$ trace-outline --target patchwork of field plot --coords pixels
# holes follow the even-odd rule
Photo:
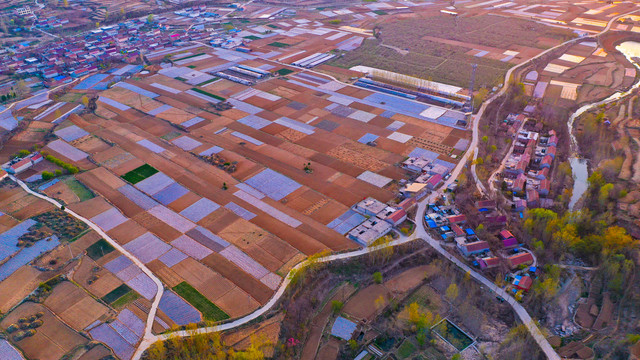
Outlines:
[[[284,78],[272,78],[249,87],[223,79],[185,86],[185,82],[170,76],[185,75],[178,65],[136,80],[128,80],[100,93],[96,114],[72,115],[54,130],[58,138],[45,148],[56,156],[83,169],[72,179],[47,183],[42,192],[70,199],[67,206],[99,226],[145,264],[169,287],[162,299],[153,330],[162,332],[170,327],[205,320],[217,321],[245,315],[267,302],[291,268],[307,256],[326,250],[339,251],[358,247],[356,243],[344,237],[345,223],[339,227],[333,225],[352,205],[370,195],[384,202],[394,199],[393,186],[407,175],[396,165],[410,154],[420,153],[451,169],[464,150],[455,144],[467,142],[471,135],[463,129],[444,125],[462,114],[346,85],[314,73],[293,71]],[[105,242],[94,238],[73,279],[114,310],[142,311],[141,319],[155,293],[155,285],[139,268]],[[276,71],[285,67],[258,57],[231,57],[228,51],[212,50],[206,58],[198,56],[189,71],[211,72],[207,68],[240,64]],[[83,329],[124,357],[139,338],[101,321]],[[86,195],[78,192],[78,185],[88,187]],[[233,106],[229,109],[217,105],[223,101]]]
[[[612,49],[608,51],[594,41],[585,40],[573,45],[547,62],[528,67],[523,73],[523,81],[527,94],[541,100],[547,104],[569,107],[576,103],[592,102],[606,97],[618,90],[626,88],[632,84],[636,75],[636,70],[623,56]]]

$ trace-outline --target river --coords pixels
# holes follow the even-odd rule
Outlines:
[[[571,139],[571,151],[573,156],[569,159],[573,174],[574,182],[574,186],[571,198],[569,204],[569,210],[573,211],[576,204],[588,188],[588,178],[589,174],[588,167],[588,161],[579,157],[579,147],[573,131],[574,120],[587,111],[593,108],[622,98],[630,94],[640,86],[640,81],[638,81],[628,90],[624,92],[619,91],[600,101],[584,105],[576,110],[570,117],[568,123],[569,132]],[[617,46],[616,49],[622,53],[627,59],[640,70],[640,66],[634,59],[640,58],[640,42],[626,41]]]

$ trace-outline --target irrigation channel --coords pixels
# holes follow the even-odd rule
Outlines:
[[[588,178],[589,174],[588,167],[588,160],[584,159],[579,156],[579,146],[573,131],[575,119],[582,115],[587,111],[604,104],[618,100],[630,94],[640,86],[640,81],[638,81],[628,90],[623,92],[619,91],[600,101],[586,104],[577,109],[570,117],[568,123],[568,128],[571,140],[571,149],[572,155],[569,159],[573,174],[574,180],[574,185],[572,195],[569,204],[569,210],[573,211],[578,201],[588,189]],[[635,59],[640,58],[640,43],[632,41],[624,41],[615,48],[622,53],[626,58],[640,70],[640,65]]]

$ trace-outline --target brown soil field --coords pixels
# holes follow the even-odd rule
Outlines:
[[[272,235],[246,220],[239,218],[217,233],[219,236],[235,245],[241,249],[245,249],[256,243],[264,237],[272,236]]]
[[[258,324],[251,325],[240,330],[222,333],[222,338],[225,344],[231,346],[236,350],[247,350],[251,344],[251,339],[253,336],[257,336],[275,344],[278,340],[278,335],[280,332],[281,323],[284,318],[284,314],[279,314]],[[265,356],[272,357],[269,353],[265,352]]]
[[[255,299],[262,304],[266,303],[274,292],[265,285],[220,255],[216,253],[212,253],[201,261],[212,269],[231,281],[253,297]]]
[[[258,308],[260,304],[248,294],[238,287],[236,287],[226,293],[221,297],[217,299],[216,304],[232,318],[239,317],[250,313]]]
[[[344,145],[342,145],[327,152],[327,154],[337,159],[348,163],[363,169],[375,172],[379,171],[387,166],[384,162],[374,159],[359,151],[354,149],[351,149]]]
[[[403,294],[419,285],[425,278],[427,276],[438,270],[431,265],[424,265],[422,266],[414,267],[384,282],[384,285],[393,293]]]
[[[22,221],[40,214],[53,210],[55,207],[50,203],[28,195],[21,199],[5,206],[4,204],[0,204],[0,211],[2,211],[9,214],[15,218]]]
[[[316,360],[335,360],[337,357],[340,349],[340,345],[341,345],[339,340],[335,338],[331,338],[328,343],[324,344],[318,351],[316,358]]]
[[[80,215],[87,218],[91,218],[106,211],[112,207],[110,204],[100,197],[96,197],[85,201],[70,205],[69,208]]]
[[[172,269],[206,297],[213,302],[214,302],[236,286],[223,277],[206,266],[198,262],[192,258],[188,258],[173,267]]]
[[[189,207],[189,206],[198,201],[201,197],[194,193],[190,191],[178,199],[172,202],[168,207],[178,213]]]
[[[229,210],[225,208],[220,208],[201,220],[199,224],[215,233],[219,233],[221,231],[230,224],[241,218],[237,215]]]
[[[316,152],[312,150],[291,142],[283,142],[279,147],[283,150],[288,152],[308,159],[312,157]]]
[[[6,279],[0,283],[0,312],[5,313],[21,301],[34,290],[38,287],[39,283],[47,280],[47,273],[43,273],[30,266],[24,266],[20,268]]]
[[[80,199],[78,197],[69,187],[65,182],[59,182],[44,190],[44,193],[51,197],[62,200],[66,204],[71,204],[79,202]]]
[[[0,216],[0,233],[2,233],[19,224],[19,221],[12,217],[8,215],[2,215],[4,216]]]
[[[299,263],[306,259],[305,255],[301,253],[298,253],[283,265],[276,273],[282,276],[287,276],[287,275],[291,269]]]
[[[382,297],[384,300],[385,307],[390,299],[391,294],[385,286],[378,284],[374,285],[371,285],[357,292],[345,305],[342,311],[355,319],[362,320],[366,319],[369,320],[379,311],[375,304],[376,299]]]
[[[88,339],[78,334],[55,317],[53,313],[43,305],[30,302],[28,302],[19,306],[10,313],[0,322],[0,326],[5,329],[10,325],[18,322],[18,319],[32,315],[41,311],[45,315],[41,318],[43,325],[37,329],[36,334],[14,343],[22,350],[28,358],[44,360],[57,360],[77,346],[83,345],[88,343]]]
[[[15,141],[34,143],[38,142],[43,141],[45,136],[48,132],[48,131],[54,127],[54,125],[46,122],[33,121],[29,125],[25,130],[20,132],[11,138]]]
[[[85,251],[87,247],[96,242],[100,237],[95,231],[90,231],[80,238],[66,246],[60,246],[44,254],[33,262],[35,266],[37,266],[48,269],[56,269],[69,261],[74,257]],[[55,260],[56,264],[52,266],[50,262]]]
[[[173,228],[159,219],[153,216],[147,212],[143,212],[133,217],[133,218],[138,224],[152,232],[165,241],[169,242],[174,240],[182,234],[179,231]]]
[[[167,286],[172,288],[185,280],[181,277],[174,271],[159,260],[155,259],[147,264],[148,268],[156,274]]]
[[[101,318],[109,313],[109,308],[91,297],[82,289],[68,281],[64,281],[56,286],[44,303],[48,308],[59,316],[66,324],[79,331],[85,328],[96,320]]]
[[[95,346],[78,358],[77,360],[91,360],[100,359],[104,358],[108,356],[113,356],[112,352],[108,348],[103,345],[100,344]]]
[[[133,220],[130,219],[108,231],[109,236],[110,236],[116,240],[122,245],[126,244],[132,240],[146,233],[148,230],[141,226]]]
[[[86,136],[72,142],[71,145],[81,150],[90,154],[94,154],[99,152],[106,151],[112,147],[97,137],[93,136]]]
[[[117,176],[121,176],[145,164],[141,159],[136,158],[129,154],[126,160],[114,162],[112,167],[110,168]],[[131,158],[128,157],[131,156]]]
[[[81,286],[91,292],[95,297],[101,298],[122,284],[122,281],[117,278],[114,274],[105,269],[100,267],[99,271],[95,272],[91,271],[95,268],[100,266],[96,262],[86,256],[81,259],[80,264],[73,275],[73,280],[77,282]],[[99,278],[92,283],[90,285],[87,280],[94,276]]]
[[[244,252],[266,268],[270,271],[273,272],[277,271],[284,263],[271,255],[265,252],[261,247],[255,245],[244,249]]]

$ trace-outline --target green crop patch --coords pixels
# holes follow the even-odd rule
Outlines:
[[[465,333],[452,323],[447,318],[436,325],[432,330],[437,334],[443,339],[448,342],[459,351],[462,351],[474,343],[474,340],[469,337]]]
[[[104,239],[100,239],[86,249],[87,255],[94,261],[114,251],[116,249]]]
[[[147,164],[145,164],[123,175],[122,178],[132,184],[135,184],[157,173],[158,170]]]
[[[399,348],[397,352],[397,354],[401,359],[405,359],[410,357],[416,350],[415,346],[412,342],[407,339],[406,339]]]
[[[222,310],[194,288],[186,282],[182,282],[174,287],[173,290],[197,309],[201,312],[206,320],[215,321],[221,321],[229,318],[229,315]]]
[[[132,291],[132,289],[128,286],[125,284],[123,284],[118,287],[110,292],[101,299],[107,304],[111,304],[125,295]]]
[[[271,46],[281,48],[289,47],[290,45],[285,43],[279,42],[274,42],[267,45]]]
[[[188,59],[203,55],[206,53],[199,53],[197,54],[196,54],[188,56],[173,60],[174,61],[179,61]]]
[[[294,72],[293,70],[285,68],[284,68],[277,70],[277,73],[282,76],[285,76]]]
[[[126,306],[139,298],[140,296],[137,292],[133,291],[129,291],[129,292],[119,298],[111,303],[111,306],[116,309],[120,309],[125,307]]]
[[[204,95],[217,99],[221,101],[225,101],[226,99],[226,98],[216,95],[200,89],[196,88],[192,88],[192,90]]]
[[[201,83],[197,84],[197,86],[204,86],[208,84],[212,83],[220,79],[218,77],[214,77],[214,78],[208,80]]]
[[[254,35],[251,35],[243,37],[246,39],[253,40],[260,40],[261,38]]]
[[[95,196],[89,189],[73,177],[69,177],[65,182],[69,189],[79,198],[80,202],[94,198]]]

